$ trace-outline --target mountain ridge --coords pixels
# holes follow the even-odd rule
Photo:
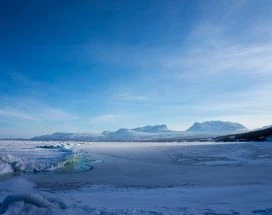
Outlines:
[[[190,128],[185,131],[190,132],[203,132],[207,133],[211,132],[216,133],[226,133],[243,132],[248,130],[245,126],[241,124],[236,122],[225,121],[221,121],[217,120],[219,121],[206,121],[201,123],[197,122],[194,123]]]
[[[246,127],[238,123],[218,121],[207,121],[202,123],[196,122],[188,129],[184,131],[177,131],[169,130],[166,124],[158,125],[150,125],[129,129],[125,128],[121,128],[115,131],[104,131],[100,133],[96,134],[88,133],[74,133],[56,132],[52,134],[48,134],[34,137],[30,140],[48,140],[63,141],[67,140],[76,141],[143,141],[170,140],[172,141],[185,139],[204,138],[212,138],[220,135],[229,134],[236,132],[236,133],[242,129],[246,129]],[[208,123],[208,129],[192,129],[196,127],[201,128],[203,127],[207,128]],[[221,129],[217,129],[218,126]]]

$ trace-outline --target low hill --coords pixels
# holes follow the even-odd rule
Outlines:
[[[256,130],[249,132],[244,133],[236,134],[221,136],[214,138],[215,141],[231,142],[238,141],[272,141],[272,127],[269,127],[267,128]]]

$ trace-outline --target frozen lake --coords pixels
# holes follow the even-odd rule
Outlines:
[[[177,143],[108,143],[58,142],[10,141],[0,141],[1,156],[0,161],[0,199],[2,203],[0,213],[9,214],[144,214],[272,214],[272,142],[246,143],[215,143],[209,142],[193,143],[189,142]]]

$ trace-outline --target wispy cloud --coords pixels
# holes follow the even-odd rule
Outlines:
[[[37,118],[34,116],[30,114],[20,110],[12,108],[6,108],[4,109],[0,109],[0,117],[16,119],[22,120],[33,121],[39,121],[39,118]]]
[[[227,2],[229,4],[229,8],[227,8],[227,10],[223,16],[223,19],[226,20],[230,18],[231,18],[231,15],[232,17],[235,13],[240,12],[241,9],[243,9],[243,7],[247,5],[248,1],[249,0],[238,0],[240,1],[235,1],[230,4]]]
[[[222,45],[213,47],[209,49],[201,48],[203,49],[197,48],[189,51],[187,54],[170,58],[166,58],[161,64],[163,70],[175,71],[184,77],[185,75],[195,77],[211,76],[231,74],[235,75],[238,74],[253,75],[253,74],[262,76],[263,75],[271,75],[272,63],[272,44],[238,45]]]
[[[95,124],[100,124],[109,123],[118,122],[118,121],[123,119],[125,116],[124,114],[120,114],[113,113],[109,114],[99,115],[92,117],[89,121],[90,123]]]
[[[43,106],[38,109],[38,112],[40,112],[35,114],[39,115],[43,120],[54,121],[74,121],[79,119],[79,117],[75,114],[70,113],[62,109],[48,106],[43,105]]]
[[[117,94],[113,96],[113,99],[118,102],[118,101],[125,102],[142,102],[150,100],[149,96],[145,95],[137,94],[132,93],[128,91],[123,91],[119,93],[117,93]]]
[[[62,109],[50,106],[42,103],[37,100],[38,99],[23,98],[19,97],[21,98],[2,98],[3,103],[2,104],[2,108],[0,105],[0,117],[7,117],[19,120],[26,120],[33,121],[46,122],[44,121],[58,122],[63,121],[61,122],[76,120],[79,118],[74,114],[72,114]]]

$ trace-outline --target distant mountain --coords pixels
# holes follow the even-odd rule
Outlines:
[[[117,130],[118,131],[104,133],[102,139],[106,141],[128,141],[139,140],[143,140],[141,139],[149,134],[147,133],[134,131],[133,129],[125,129],[124,128]]]
[[[196,122],[188,129],[185,131],[190,132],[206,133],[215,134],[226,134],[233,133],[244,132],[248,130],[246,127],[241,124],[233,122],[214,121],[207,121],[205,122],[201,122],[203,123]]]
[[[218,141],[228,142],[245,141],[272,141],[272,128],[270,125],[269,127],[261,129],[243,133],[238,134],[234,134],[222,136],[217,137],[213,140]]]
[[[167,126],[165,125],[157,125],[153,126],[147,125],[149,126],[140,127],[132,129],[131,130],[139,132],[156,133],[167,132],[171,131],[167,128]]]
[[[149,125],[147,126],[134,128],[130,129],[122,128],[115,131],[105,131],[101,133],[97,134],[83,133],[65,133],[59,132],[51,134],[39,136],[31,138],[31,140],[46,141],[52,140],[57,141],[63,141],[67,140],[72,141],[153,141],[159,139],[179,137],[184,136],[186,132],[176,131],[172,131],[168,129],[166,125],[155,125],[153,126]]]
[[[56,141],[117,141],[181,141],[206,140],[210,140],[215,137],[220,135],[234,133],[242,132],[247,130],[243,125],[236,123],[231,122],[211,121],[208,122],[198,123],[194,123],[194,125],[186,131],[173,131],[168,129],[166,125],[159,125],[139,127],[130,129],[122,128],[115,131],[105,131],[101,133],[96,134],[90,133],[63,133],[59,132],[51,134],[34,137],[30,140],[47,141],[51,140]]]
[[[38,136],[31,138],[31,140],[42,141],[74,141],[98,141],[101,136],[102,135],[97,134],[85,133],[72,133],[56,132],[56,133],[44,135]]]
[[[103,135],[102,140],[107,141],[149,141],[160,138],[161,137],[166,135],[166,136],[170,134],[177,133],[168,129],[166,125],[156,125],[152,126],[148,125],[148,126],[134,128],[132,129],[127,129],[123,128],[119,129],[118,130],[113,132],[108,132],[110,131],[103,132]],[[178,132],[179,134],[182,132]]]
[[[166,125],[157,125],[153,126],[147,125],[149,126],[139,127],[131,129],[122,128],[117,130],[118,131],[111,132],[107,131],[102,133],[106,136],[122,137],[127,136],[133,136],[137,135],[144,136],[150,134],[155,134],[167,132],[171,132],[169,131]]]

